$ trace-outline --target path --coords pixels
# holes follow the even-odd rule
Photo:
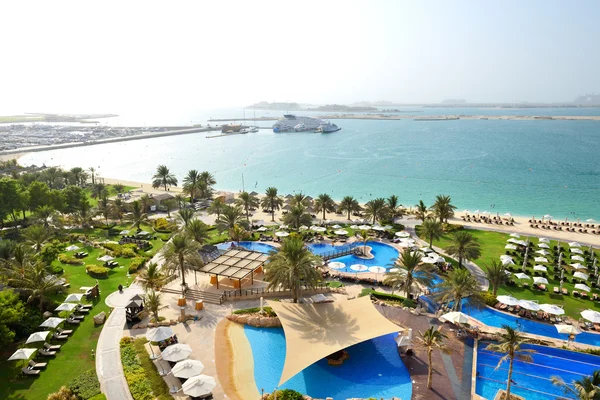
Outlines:
[[[122,366],[120,354],[120,342],[126,322],[125,308],[130,298],[137,294],[143,293],[142,289],[134,284],[128,288],[123,290],[123,293],[115,292],[109,295],[105,301],[107,305],[113,309],[106,321],[99,338],[96,350],[96,370],[102,391],[108,400],[133,400],[126,382]]]

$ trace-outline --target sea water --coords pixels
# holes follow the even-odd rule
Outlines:
[[[277,187],[281,194],[303,192],[314,196],[324,192],[339,200],[346,195],[355,196],[361,203],[380,196],[398,195],[403,205],[412,206],[422,199],[429,206],[438,194],[449,194],[458,208],[526,216],[550,214],[557,218],[600,220],[600,206],[596,200],[600,192],[600,165],[596,162],[600,149],[600,121],[550,120],[483,120],[419,121],[407,120],[334,120],[343,130],[329,134],[319,134],[304,132],[274,133],[268,129],[255,133],[208,139],[206,132],[32,153],[20,159],[23,164],[95,167],[104,177],[149,182],[158,164],[165,164],[181,180],[189,169],[208,170],[216,176],[218,188],[235,191],[242,190],[262,192],[269,186]],[[598,115],[599,109],[413,109],[407,111],[416,115],[466,114],[481,115]],[[260,115],[279,116],[280,112],[270,111]],[[270,126],[272,122],[261,122],[262,126]]]

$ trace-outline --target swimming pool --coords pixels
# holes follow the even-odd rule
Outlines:
[[[347,349],[350,356],[341,366],[329,366],[326,360],[321,360],[305,369],[277,389],[289,388],[310,396],[320,398],[332,397],[336,399],[344,399],[354,397],[370,398],[368,397],[384,398],[399,397],[403,399],[410,399],[412,395],[412,384],[409,372],[398,355],[394,336],[390,334],[360,343]],[[283,368],[286,354],[285,336],[282,328],[256,328],[245,325],[244,330],[252,348],[254,364],[254,376],[258,391],[272,392],[277,385]]]
[[[514,362],[512,379],[514,383],[511,387],[511,392],[522,396],[529,400],[548,400],[563,396],[561,389],[551,383],[551,376],[559,376],[567,383],[580,379],[584,376],[592,374],[595,370],[600,369],[600,357],[588,354],[579,353],[550,347],[531,345],[524,345],[523,348],[535,350],[531,355],[533,361],[529,363],[518,360]],[[484,349],[488,343],[480,343],[478,348],[477,371],[480,375],[476,381],[476,394],[492,400],[499,389],[505,389],[508,372],[508,362],[503,363],[500,369],[494,370],[502,355]]]
[[[239,242],[239,245],[249,250],[255,251],[267,254],[276,249],[276,247],[265,243],[260,242],[248,241]],[[216,245],[221,250],[228,250],[232,244],[236,245],[232,242],[224,242]]]
[[[371,247],[371,254],[375,257],[371,259],[363,259],[353,255],[349,255],[333,259],[334,261],[344,263],[347,268],[339,270],[343,272],[356,273],[349,268],[352,264],[362,264],[368,266],[381,266],[387,269],[392,268],[395,260],[399,257],[399,252],[392,246],[378,242],[368,241],[366,245]],[[347,245],[343,246],[335,246],[328,244],[323,244],[309,244],[308,247],[314,254],[321,255],[335,251],[340,251],[351,246]]]

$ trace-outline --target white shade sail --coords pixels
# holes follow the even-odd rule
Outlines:
[[[549,239],[544,237],[540,237],[539,240],[540,243],[546,243],[544,244],[550,243],[550,240]]]
[[[571,253],[578,254],[582,255],[583,253],[583,251],[581,249],[577,248],[572,248],[571,251]]]
[[[71,245],[67,247],[64,249],[67,251],[72,251],[79,250],[79,247],[76,245]]]
[[[570,242],[567,244],[571,247],[582,247],[580,246],[582,245],[577,242]]]
[[[512,233],[511,232],[510,237],[517,238],[517,239],[521,237],[518,233]]]
[[[515,250],[518,248],[515,245],[511,244],[507,244],[505,247],[505,249],[510,250]]]
[[[588,268],[586,266],[581,264],[582,263],[573,263],[575,264],[570,264],[570,266],[576,269],[584,269]]]
[[[571,259],[572,260],[576,261],[585,262],[585,260],[582,256],[578,255],[574,256],[572,256]]]
[[[105,262],[114,260],[114,257],[108,255],[104,255],[104,256],[97,258],[97,260]]]
[[[549,255],[550,253],[549,251],[545,250],[541,249],[543,250],[539,250],[535,251],[535,253],[540,254],[546,256],[544,255]]]
[[[411,236],[410,235],[408,232],[402,231],[400,231],[395,233],[395,236],[403,238],[407,238]]]

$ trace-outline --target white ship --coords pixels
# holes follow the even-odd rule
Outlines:
[[[326,121],[318,118],[303,116],[297,116],[293,114],[286,114],[273,125],[273,131],[277,133],[284,132],[316,131],[320,127],[333,125]],[[337,130],[341,129],[334,125]]]
[[[334,124],[328,121],[323,121],[323,123],[314,131],[317,133],[330,133],[338,131],[342,129],[335,124]]]

